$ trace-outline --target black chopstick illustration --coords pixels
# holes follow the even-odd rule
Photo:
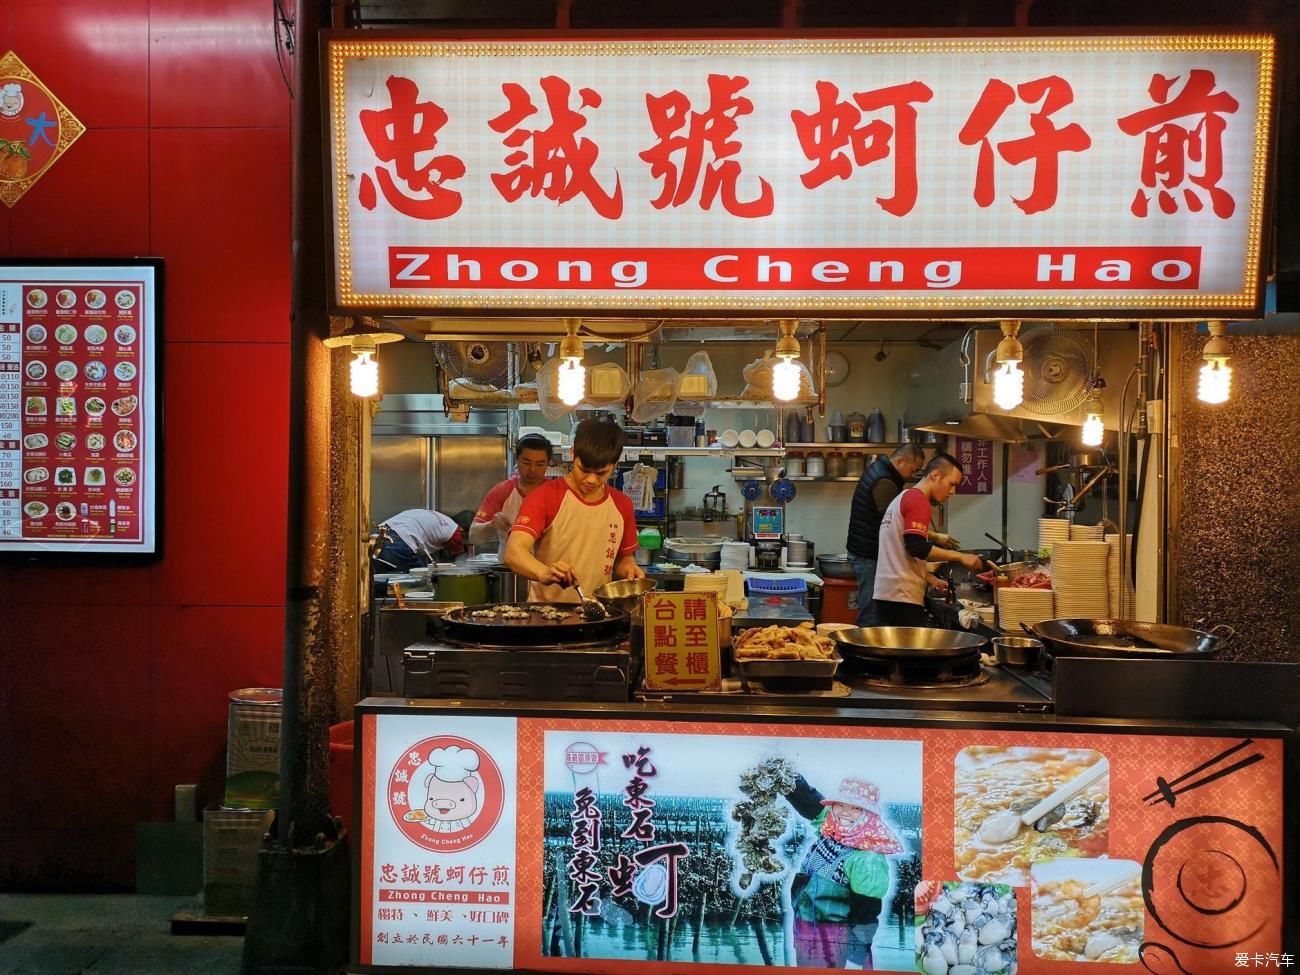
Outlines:
[[[1238,744],[1214,756],[1199,766],[1169,781],[1160,776],[1156,778],[1157,789],[1142,798],[1150,804],[1166,802],[1173,808],[1176,804],[1176,797],[1240,770],[1263,759],[1264,755],[1257,753],[1226,767],[1217,770],[1193,782],[1186,781],[1253,744],[1253,739],[1246,739]]]

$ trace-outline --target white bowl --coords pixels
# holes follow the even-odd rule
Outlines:
[[[734,448],[739,444],[740,436],[734,429],[724,429],[719,436],[719,442],[723,447],[730,448]]]
[[[757,442],[757,436],[753,430],[746,429],[739,432],[739,445],[744,448],[753,448]]]
[[[758,447],[766,449],[772,447],[776,439],[775,435],[772,431],[764,429],[757,432],[756,441]]]

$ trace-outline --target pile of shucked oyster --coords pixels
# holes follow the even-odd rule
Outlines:
[[[737,803],[730,816],[741,825],[734,845],[741,860],[742,872],[738,879],[739,888],[745,892],[751,887],[757,874],[776,875],[784,872],[788,866],[773,849],[773,842],[785,833],[787,826],[787,812],[779,800],[795,788],[798,773],[787,760],[769,757],[740,775],[739,788],[748,798]]]
[[[1017,968],[1016,896],[1009,886],[963,882],[944,884],[942,893],[931,902],[925,921],[916,928],[916,947],[919,969],[928,975],[1014,975]]]

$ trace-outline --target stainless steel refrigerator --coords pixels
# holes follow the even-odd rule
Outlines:
[[[469,422],[454,422],[443,414],[441,395],[391,395],[384,398],[372,426],[370,515],[375,526],[399,511],[419,507],[430,508],[451,515],[462,509],[477,510],[487,490],[509,474],[507,414],[493,411],[471,412]]]

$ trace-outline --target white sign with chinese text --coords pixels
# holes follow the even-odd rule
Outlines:
[[[1253,309],[1258,300],[1274,45],[1271,36],[1207,36],[645,41],[577,39],[528,41],[331,39],[328,48],[337,306],[343,309],[553,309],[807,311],[840,316],[1048,310],[1067,315],[1180,314]]]
[[[376,715],[365,718],[375,723],[373,760],[364,762],[363,801],[366,807],[362,838],[360,912],[360,959],[364,964],[489,968],[513,968],[516,912],[517,719],[511,717]]]

